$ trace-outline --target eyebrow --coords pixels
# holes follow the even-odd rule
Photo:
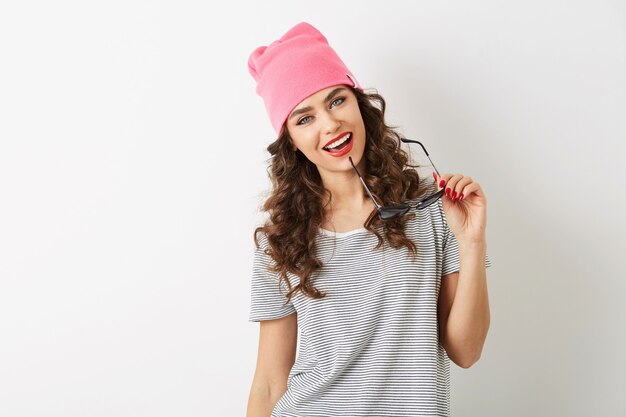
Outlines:
[[[293,111],[289,118],[289,120],[300,114],[305,113],[314,109],[310,106],[308,106],[303,108]],[[327,102],[332,99],[335,95],[342,91],[346,90],[346,88],[344,87],[340,87],[335,89],[328,94],[324,100],[324,102]]]

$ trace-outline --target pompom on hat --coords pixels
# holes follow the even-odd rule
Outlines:
[[[363,90],[352,73],[330,46],[325,36],[309,23],[301,22],[293,27],[279,39],[266,46],[260,46],[253,51],[248,60],[248,70],[257,83],[256,92],[263,100],[273,128],[279,135],[285,121],[291,112],[298,104],[309,96],[325,88],[340,84],[345,84]]]

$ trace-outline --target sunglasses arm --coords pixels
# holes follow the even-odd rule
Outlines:
[[[440,174],[436,167],[432,161],[426,149],[422,143],[418,141],[405,138],[401,137],[400,140],[405,143],[415,143],[419,144],[428,158],[430,162],[438,176],[440,176]]]
[[[365,183],[362,177],[359,174],[359,179],[360,179],[366,191],[371,199],[374,203],[377,209],[380,210],[381,208],[381,207],[376,201],[373,197]],[[357,173],[358,175],[358,170]]]
[[[382,207],[381,207],[374,198],[371,193],[363,179],[358,170],[354,164],[351,157],[349,157],[349,160],[355,172],[359,178],[366,191],[370,198],[373,202],[379,212]]]

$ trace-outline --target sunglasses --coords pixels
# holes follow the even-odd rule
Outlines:
[[[383,220],[388,220],[400,217],[407,213],[412,208],[419,210],[421,210],[427,207],[439,199],[444,193],[446,189],[443,188],[434,194],[421,200],[414,205],[407,203],[397,205],[385,206],[381,206],[374,198],[358,170],[354,164],[351,157],[349,157],[350,162],[369,196],[373,202],[379,214],[379,218]],[[400,138],[402,142],[409,143],[415,143],[419,144],[426,154],[436,173],[439,175],[439,173],[422,143],[418,141],[404,138]]]

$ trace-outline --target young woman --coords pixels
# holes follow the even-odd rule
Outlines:
[[[449,416],[449,360],[466,369],[480,358],[490,321],[485,268],[491,265],[486,249],[486,197],[479,183],[462,174],[439,174],[433,164],[433,180],[420,177],[400,144],[403,140],[421,152],[426,150],[421,143],[404,139],[384,122],[385,101],[377,92],[366,93],[318,29],[302,21],[271,45],[258,47],[249,57],[248,65],[278,137],[269,147],[272,190],[263,207],[269,216],[264,225],[255,230],[256,249],[252,271],[250,321],[261,322],[257,365],[248,402],[248,416]],[[298,334],[301,342],[296,358]]]

